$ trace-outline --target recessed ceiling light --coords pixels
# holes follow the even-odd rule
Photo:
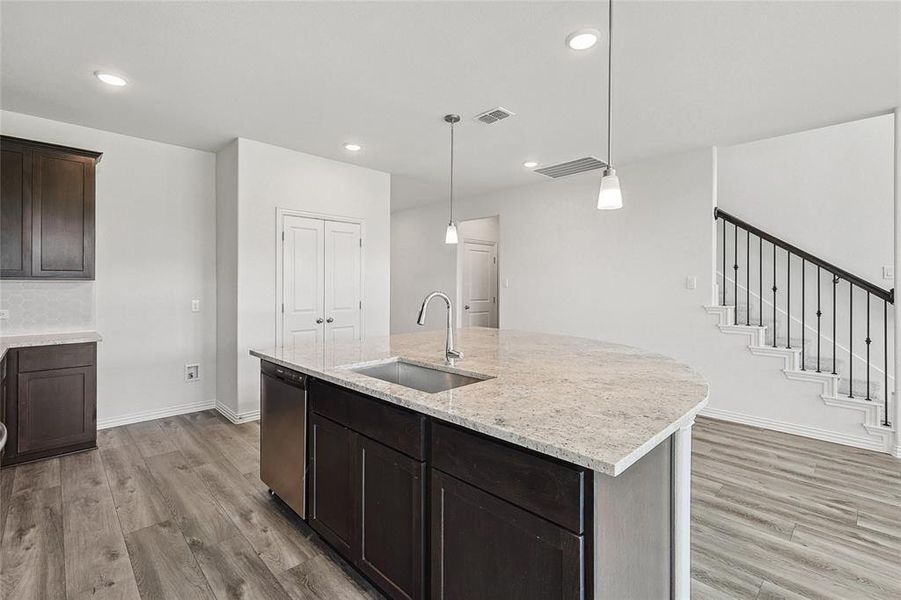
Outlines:
[[[567,36],[566,41],[567,46],[574,50],[587,50],[594,46],[597,42],[600,36],[599,31],[594,29],[583,29],[571,33]]]
[[[362,148],[359,144],[351,143],[346,143],[348,144],[344,144],[344,148],[349,151],[354,152],[360,151]]]
[[[523,167],[528,168],[534,168],[538,166],[538,162],[532,161],[527,161],[523,163]]]
[[[124,78],[110,73],[99,71],[94,72],[95,77],[104,83],[112,86],[119,87],[125,86],[128,82]]]

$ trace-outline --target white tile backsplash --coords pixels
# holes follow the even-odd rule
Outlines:
[[[9,310],[9,319],[0,320],[0,334],[9,334],[80,331],[95,329],[94,281],[7,281],[0,282],[0,309]]]

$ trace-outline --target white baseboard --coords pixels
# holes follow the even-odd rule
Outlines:
[[[217,411],[234,424],[239,424],[256,420],[260,418],[260,410],[248,411],[241,413],[236,413],[229,407],[218,402],[215,407]]]
[[[814,439],[880,452],[885,454],[888,450],[883,443],[868,437],[837,433],[832,431],[811,427],[725,410],[708,407],[701,410],[700,415],[715,419],[753,426]]]
[[[196,412],[211,409],[216,407],[216,400],[213,399],[205,401],[178,405],[169,407],[138,412],[118,417],[103,419],[99,419],[97,423],[98,430],[151,420]]]
[[[896,458],[901,459],[901,445],[896,445],[893,449],[892,453],[890,454]]]

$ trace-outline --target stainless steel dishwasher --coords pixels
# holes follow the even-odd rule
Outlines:
[[[306,422],[307,418],[306,375],[263,361],[261,365],[261,413],[260,478],[272,491],[301,517],[305,519],[306,463]]]

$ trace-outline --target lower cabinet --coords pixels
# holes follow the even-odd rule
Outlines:
[[[93,442],[96,437],[94,401],[96,391],[95,368],[91,366],[22,373],[18,378],[18,440],[17,449],[20,454],[25,454]]]
[[[357,452],[359,462],[360,506],[359,548],[357,553],[360,568],[383,589],[396,598],[423,598],[424,501],[425,463],[417,461],[367,438],[359,436]]]
[[[6,383],[3,396],[4,404],[2,411],[9,437],[3,460],[4,466],[90,448],[96,447],[96,344],[82,344],[34,347],[9,350],[6,360]]]
[[[584,599],[583,538],[567,530],[435,469],[431,470],[431,598],[443,600],[495,600],[503,598],[522,600],[579,600]]]
[[[358,528],[357,517],[359,503],[356,480],[355,449],[357,435],[349,429],[313,413],[309,421],[310,449],[309,466],[310,488],[308,521],[311,527],[349,559],[355,544],[354,535]]]
[[[308,521],[311,527],[391,597],[396,599],[415,600],[424,598],[424,505],[425,464],[314,412],[310,418],[310,443],[309,472],[310,498]]]
[[[591,549],[586,546],[592,527],[592,476],[585,469],[459,428],[316,379],[308,385],[309,426],[308,524],[390,598],[408,600],[431,598],[435,600],[588,600],[592,593]]]

